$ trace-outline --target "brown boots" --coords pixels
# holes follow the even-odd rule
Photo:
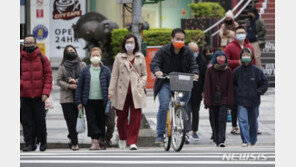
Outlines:
[[[91,148],[90,146],[89,150],[100,150],[99,141],[96,139],[92,139]]]
[[[98,139],[92,139],[92,143],[90,148],[88,149],[91,150],[106,150],[106,146],[105,141],[101,139],[97,140]]]

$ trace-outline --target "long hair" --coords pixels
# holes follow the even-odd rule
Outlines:
[[[76,56],[75,60],[76,59],[78,59],[80,61],[82,60],[80,59],[76,50],[74,46],[70,45],[67,45],[64,49],[62,63],[61,61],[61,65],[63,65],[66,59],[67,48],[68,49],[70,47],[74,49]]]
[[[208,61],[208,57],[207,59],[206,54],[209,50],[209,52],[213,52],[214,54],[214,49],[210,46],[208,45],[204,47],[202,51],[202,58],[207,64],[211,61],[209,59]]]
[[[126,49],[125,48],[126,41],[131,38],[134,38],[135,44],[135,48],[133,52],[133,54],[134,54],[139,51],[139,47],[137,37],[135,35],[131,34],[127,34],[124,38],[121,43],[121,47],[124,52],[127,53]]]

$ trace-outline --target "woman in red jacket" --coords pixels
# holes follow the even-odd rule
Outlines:
[[[213,135],[214,141],[218,147],[225,147],[225,136],[226,124],[227,108],[231,108],[233,104],[233,94],[232,77],[232,73],[228,65],[228,61],[226,55],[223,51],[216,51],[213,58],[212,57],[212,62],[213,66],[209,68],[206,72],[205,80],[204,97],[204,102],[205,108],[210,108],[210,118],[212,123],[213,131]]]

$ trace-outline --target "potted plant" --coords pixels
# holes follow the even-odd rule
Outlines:
[[[192,3],[188,5],[191,8],[192,12],[192,18],[182,19],[181,20],[181,27],[184,29],[190,29],[188,30],[199,29],[204,30],[212,25],[221,18],[224,17],[225,13],[225,11],[223,7],[217,2],[199,2],[197,3]]]

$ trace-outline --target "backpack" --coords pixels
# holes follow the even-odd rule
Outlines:
[[[23,59],[23,55],[21,55],[20,64],[20,75],[22,78],[21,71],[22,71],[21,68],[21,64]],[[43,68],[44,62],[42,55],[41,53],[40,55],[39,55],[41,60],[42,66]]]

